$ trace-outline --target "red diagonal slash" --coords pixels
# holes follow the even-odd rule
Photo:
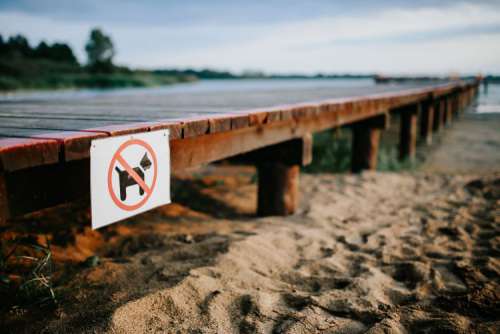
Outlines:
[[[151,193],[151,190],[146,184],[143,180],[133,169],[122,157],[119,153],[116,157],[116,159],[125,169],[128,173],[137,183],[145,192],[147,194]]]

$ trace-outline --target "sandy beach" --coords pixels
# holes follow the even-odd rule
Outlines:
[[[392,173],[370,172],[359,175],[318,174],[301,176],[301,208],[298,214],[288,217],[254,218],[256,186],[252,179],[254,171],[251,167],[212,166],[179,177],[174,186],[185,190],[178,202],[98,231],[90,231],[88,211],[77,205],[55,209],[17,221],[11,235],[32,231],[32,237],[42,241],[45,234],[49,234],[55,267],[54,284],[58,299],[55,305],[39,305],[23,308],[12,308],[2,316],[4,331],[14,333],[409,333],[497,333],[500,329],[500,230],[500,164],[498,153],[500,146],[500,118],[496,115],[466,115],[439,136],[427,162],[416,172]]]

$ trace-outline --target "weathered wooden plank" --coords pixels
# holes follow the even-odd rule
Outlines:
[[[0,122],[3,122],[7,119],[34,119],[53,120],[54,124],[56,124],[61,121],[69,120],[102,121],[113,122],[116,124],[121,123],[138,122],[149,121],[145,118],[140,118],[136,116],[128,116],[110,115],[95,115],[91,116],[84,114],[79,113],[73,114],[55,114],[48,112],[10,112],[6,112],[2,110],[0,113]]]
[[[242,114],[238,115],[235,115],[231,117],[231,129],[238,129],[246,127],[248,127],[250,123],[250,120],[248,114]]]
[[[10,217],[11,216],[8,199],[8,195],[5,174],[4,176],[4,172],[0,171],[0,226],[4,225]]]
[[[111,125],[102,126],[98,126],[85,129],[85,131],[92,132],[105,133],[111,136],[117,136],[150,131],[151,127],[156,126],[160,126],[159,122],[140,122],[136,123],[132,123]]]
[[[230,121],[232,130],[253,126],[262,127],[275,122],[294,120],[291,124],[293,136],[304,130],[313,131],[318,131],[326,128],[358,121],[368,117],[376,115],[390,108],[401,106],[415,101],[431,94],[439,95],[450,91],[456,84],[417,88],[396,92],[379,93],[361,97],[339,98],[295,105],[284,105],[268,108],[248,110],[248,112],[238,112],[236,117],[204,114],[193,117],[179,120],[167,118],[159,122],[146,122],[100,126],[85,128],[84,131],[93,132],[100,134],[104,133],[112,136],[167,128],[171,129],[172,139],[184,137],[188,138],[213,133],[228,131]],[[67,157],[82,158],[86,156],[85,149],[93,135],[87,135],[80,138],[76,135],[66,139],[62,135],[56,138],[69,146],[62,151]],[[218,100],[212,100],[206,105],[221,105],[233,101],[246,101],[262,94],[253,95],[253,93],[241,95],[235,99],[229,94]],[[112,112],[118,112],[125,103],[119,96],[107,102],[99,101],[101,105],[120,103]],[[86,122],[107,121],[103,119],[96,120],[90,119],[70,119],[71,122],[75,122],[81,125]],[[151,104],[151,100],[137,97],[137,101],[144,101],[161,110],[160,100]],[[303,96],[290,92],[287,96],[288,101],[295,101]],[[100,105],[96,103],[95,115],[101,115],[96,117],[104,117],[103,113],[107,109],[101,109]],[[272,102],[271,96],[263,94],[264,103]],[[16,103],[1,103],[0,112],[4,109],[4,105],[16,105]],[[317,95],[311,94],[309,97],[326,95],[327,89]],[[47,125],[34,121],[30,127],[34,128],[40,124]],[[62,126],[66,130],[74,130],[66,124]],[[121,117],[138,117],[128,113]],[[58,112],[64,116],[65,111],[62,107]],[[54,106],[50,103],[46,103],[47,109]],[[111,112],[110,118],[119,117]],[[466,99],[464,92],[462,100]],[[234,103],[231,108],[238,105]]]
[[[297,210],[299,199],[299,180],[300,166],[305,165],[310,163],[312,159],[312,136],[309,134],[301,138],[295,139],[278,144],[266,147],[251,153],[249,157],[254,159],[254,163],[257,165],[258,177],[258,194],[257,213],[259,216],[280,215],[287,215],[292,214]]]
[[[8,128],[0,127],[0,136],[20,137],[37,139],[54,140],[58,141],[61,145],[61,150],[62,156],[60,156],[60,161],[68,161],[80,159],[88,157],[91,141],[95,139],[106,137],[109,136],[103,132],[66,131],[52,131],[40,129]]]
[[[293,139],[280,143],[259,148],[246,153],[235,156],[232,160],[235,161],[247,164],[256,164],[275,161],[287,165],[293,165],[306,166],[312,162],[312,134],[306,134],[297,139]]]
[[[302,104],[298,106],[280,106],[261,110],[253,109],[254,113],[262,113],[252,118],[248,111],[249,126],[228,131],[227,121],[221,122],[224,126],[217,128],[210,123],[211,118],[224,117],[217,114],[203,116],[208,123],[208,130],[203,130],[196,136],[181,138],[184,123],[169,119],[158,122],[145,122],[92,129],[86,129],[99,135],[115,135],[153,130],[168,127],[176,128],[177,136],[171,142],[172,169],[176,171],[232,156],[301,137],[308,133],[362,121],[370,130],[366,132],[366,141],[371,145],[378,141],[377,134],[372,131],[387,127],[388,121],[386,111],[393,107],[400,107],[432,96],[432,88],[412,90],[406,98],[403,92],[394,97],[389,94],[377,94],[367,97],[338,99]],[[2,168],[0,187],[9,188],[2,192],[13,196],[9,203],[15,199],[14,214],[32,211],[38,208],[54,205],[82,195],[88,196],[88,177],[83,171],[89,171],[87,158],[64,163],[60,163],[58,159],[68,151],[61,151],[62,143],[68,143],[67,138],[62,134],[58,139],[6,138],[0,139],[0,158]],[[14,189],[15,185],[24,180],[29,184],[36,185],[37,180],[54,180],[62,173],[67,173],[72,179],[62,179],[61,187],[50,187],[38,186],[24,189]],[[286,181],[295,179],[292,169],[287,169],[276,172],[283,176],[285,186],[279,189],[287,188]],[[375,149],[371,147],[369,157],[367,167],[372,168]],[[289,111],[290,118],[281,119],[282,111]],[[30,151],[35,145],[48,146],[42,152],[36,148]],[[49,164],[44,166],[26,169],[39,164]],[[1,143],[5,140],[9,141],[6,146]],[[28,149],[22,146],[29,142]],[[23,155],[30,158],[23,161]],[[306,104],[311,107],[303,109]],[[85,148],[76,151],[81,153]]]
[[[453,97],[451,94],[447,99],[447,117],[450,122],[452,122],[454,118],[453,103]]]
[[[164,120],[158,120],[158,121],[150,125],[149,128],[150,131],[154,131],[168,129],[170,134],[169,135],[170,140],[182,138],[182,124],[180,121]]]
[[[127,124],[134,124],[136,123],[125,121],[90,120],[86,119],[59,119],[37,118],[28,118],[10,117],[8,118],[0,118],[0,126],[4,128],[7,127],[32,129],[49,130],[59,130],[76,131],[103,126],[118,125],[123,126]]]
[[[344,125],[372,117],[377,114],[369,110],[365,110],[357,114],[350,114],[349,117],[339,118],[337,113],[326,112],[317,117],[304,119],[299,122],[292,120],[271,123],[261,126],[249,127],[231,131],[187,138],[171,141],[172,165],[172,170],[180,170],[187,168],[222,159],[242,153],[248,152],[264,146],[271,145],[291,139],[303,136],[304,134],[324,130],[332,127]],[[384,113],[382,118],[376,118],[375,124],[382,119],[385,127],[389,116]]]
[[[366,120],[364,121],[353,124],[352,129],[353,133],[351,161],[351,171],[354,173],[358,173],[364,170],[376,170],[381,129],[387,129],[390,123],[389,114],[387,113]]]
[[[441,104],[439,100],[435,100],[434,103],[434,108],[433,127],[433,131],[436,132],[440,131],[442,127],[442,118],[443,120]]]
[[[183,133],[183,137],[186,138],[194,137],[204,135],[209,133],[210,125],[209,120],[205,117],[202,116],[198,117],[193,117],[189,119],[183,120],[182,121]]]
[[[299,181],[300,167],[297,165],[290,166],[279,163],[265,163],[257,166],[258,180],[258,195],[257,214],[260,216],[268,216],[279,215],[283,216],[295,213],[298,205],[299,197]]]
[[[0,189],[0,197],[2,201],[8,208],[0,211],[0,221],[16,216],[75,200],[82,197],[89,196],[90,186],[90,163],[89,159],[83,159],[62,164],[58,163],[39,166],[14,171],[0,173],[0,187],[4,186],[5,190]]]
[[[59,155],[61,144],[57,140],[45,139],[22,138],[10,137],[0,137],[0,171],[9,171],[33,167],[34,166],[57,163],[59,160]]]
[[[431,100],[427,100],[422,103],[420,118],[420,138],[428,145],[432,144],[432,137],[434,117],[434,102]]]
[[[270,121],[270,115],[274,113],[266,111],[265,111],[249,111],[248,115],[249,119],[249,126],[257,126],[262,125]],[[278,121],[280,117],[278,112]],[[271,120],[274,121],[276,120]]]
[[[414,160],[416,153],[417,131],[417,120],[419,112],[420,107],[419,103],[406,108],[400,115],[400,130],[399,153],[399,159],[402,160],[407,160],[405,159]]]

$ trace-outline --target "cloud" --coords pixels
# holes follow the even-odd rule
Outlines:
[[[473,72],[500,71],[500,6],[487,3],[459,3],[446,6],[431,6],[414,8],[402,7],[387,7],[383,10],[344,15],[324,15],[320,17],[261,23],[249,22],[235,24],[229,21],[216,22],[204,21],[174,25],[155,23],[147,26],[131,25],[121,21],[104,24],[98,20],[71,21],[17,12],[0,12],[0,30],[5,34],[22,32],[36,42],[44,38],[68,41],[83,59],[83,46],[91,27],[99,25],[112,35],[118,50],[117,61],[124,64],[142,67],[211,67],[240,71],[246,69],[259,69],[271,72],[312,72],[325,71],[348,72],[422,73]]]

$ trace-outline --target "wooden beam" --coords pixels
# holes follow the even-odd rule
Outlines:
[[[52,164],[58,162],[60,158],[61,146],[60,141],[49,139],[20,138],[4,137],[0,137],[0,171],[4,170],[9,171],[27,168],[45,164]]]
[[[448,123],[447,116],[447,109],[446,98],[444,97],[440,100],[441,118],[441,127],[445,127]]]
[[[171,132],[171,139],[192,138],[222,132],[227,132],[255,126],[261,126],[290,120],[311,125],[308,131],[319,131],[327,128],[354,122],[379,114],[385,110],[396,108],[419,102],[431,95],[437,97],[444,96],[462,88],[463,100],[468,90],[473,95],[476,83],[451,82],[446,84],[435,85],[395,92],[380,93],[358,97],[338,98],[298,104],[280,105],[267,108],[251,109],[228,113],[228,109],[221,109],[213,113],[209,112],[189,114],[179,114],[175,117],[161,119],[165,114],[159,111],[153,114],[144,115],[140,117],[120,116],[120,108],[132,108],[125,106],[114,108],[112,113],[108,115],[103,111],[89,115],[79,115],[85,119],[68,118],[64,122],[71,122],[72,126],[66,130],[78,130],[80,134],[60,131],[54,141],[47,143],[53,146],[57,146],[57,158],[63,158],[61,162],[88,158],[90,142],[93,136],[113,136],[158,130],[168,128]],[[0,143],[0,160],[10,160],[10,156],[17,155],[16,149],[20,153],[32,150],[33,159],[19,163],[7,163],[9,170],[18,169],[53,163],[53,159],[39,159],[40,155],[46,155],[47,152],[34,152],[43,148],[40,141],[31,141],[31,145],[27,140],[24,146],[13,144],[7,147]],[[51,113],[55,119],[68,115],[57,110]],[[57,128],[69,125],[61,123],[52,125]],[[26,114],[33,122],[33,117],[39,113]],[[22,136],[16,135],[15,137],[36,138],[36,136]],[[84,123],[95,124],[95,126],[83,126]]]
[[[419,112],[420,106],[419,104],[414,104],[416,105],[409,106],[405,111],[401,112],[400,119],[400,130],[399,153],[399,159],[402,160],[411,159],[409,160],[414,160],[416,152],[417,126],[417,120]]]
[[[303,137],[261,149],[252,154],[257,166],[258,176],[258,194],[257,213],[259,216],[280,215],[287,215],[295,213],[298,206],[299,198],[299,180],[300,166],[305,165],[310,163],[312,159],[312,136],[309,134]]]
[[[351,171],[355,173],[361,172],[363,170],[376,170],[377,164],[378,152],[381,129],[387,129],[389,125],[389,115],[388,113],[354,124],[352,127],[353,135],[351,165]]]
[[[441,104],[439,100],[434,102],[434,109],[433,126],[433,130],[434,132],[438,132],[441,130],[442,126],[442,118],[443,120]]]
[[[247,164],[257,164],[273,161],[277,161],[290,166],[294,165],[305,166],[311,163],[312,159],[312,134],[306,134],[300,138],[290,140],[277,144],[268,146],[258,149],[239,155],[238,155],[230,160]]]
[[[432,137],[434,117],[434,102],[431,100],[426,100],[422,105],[420,116],[420,136],[423,141],[428,145],[432,144]]]
[[[91,136],[112,136],[168,128],[172,130],[171,151],[172,170],[176,171],[212,162],[243,153],[303,137],[309,133],[345,125],[353,124],[353,147],[352,170],[376,169],[376,163],[380,130],[388,127],[388,109],[417,103],[431,96],[444,96],[460,87],[455,83],[436,89],[432,87],[397,93],[386,93],[356,98],[334,99],[300,105],[283,106],[264,110],[254,110],[246,116],[233,115],[212,121],[207,118],[186,119],[180,122],[173,119],[163,121],[100,127],[82,130],[87,133],[81,141],[77,136],[51,139],[43,138],[0,138],[0,211],[1,217],[23,214],[69,201],[89,194],[89,176],[88,141]],[[282,183],[292,185],[288,180],[294,175],[294,168],[284,170],[280,167],[274,167],[271,176],[281,171],[287,176]],[[465,104],[468,92],[464,89],[458,94],[459,104]],[[427,124],[439,118],[431,112],[427,112]],[[47,182],[57,180],[57,186],[48,186]],[[432,105],[427,111],[435,110]],[[306,156],[303,151],[302,160]]]
[[[257,166],[258,174],[258,193],[257,216],[289,215],[295,213],[298,205],[299,197],[299,179],[300,167],[297,165],[290,166],[277,162],[272,163],[262,163]]]
[[[5,177],[4,173],[0,173],[0,226],[4,225],[7,221],[7,220],[10,216],[9,204],[8,199],[8,195]]]
[[[69,162],[64,164],[45,165],[27,169],[17,170],[13,172],[5,172],[0,175],[0,197],[1,201],[0,208],[0,220],[5,219],[72,201],[85,196],[89,196],[90,190],[90,161],[88,159]]]
[[[453,100],[452,96],[448,96],[446,99],[446,115],[447,125],[450,125],[453,120]]]
[[[455,117],[458,117],[459,115],[460,110],[459,101],[459,91],[456,91],[454,94],[454,101],[453,105],[454,107],[454,111]]]

